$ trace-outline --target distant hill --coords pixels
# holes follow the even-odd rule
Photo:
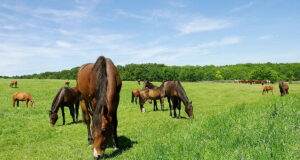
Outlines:
[[[129,64],[124,66],[118,65],[117,68],[120,73],[122,80],[129,81],[133,81],[138,79],[143,80],[157,81],[170,80],[192,81],[211,80],[224,80],[247,79],[254,79],[261,80],[265,79],[276,80],[300,80],[300,63],[269,63],[257,64],[249,63],[232,65],[216,66],[212,65],[200,66],[169,66],[162,64],[150,63],[145,64]],[[8,77],[6,76],[1,78],[31,79],[75,79],[79,67],[76,67],[69,70],[64,70],[56,72],[46,72],[37,74]]]

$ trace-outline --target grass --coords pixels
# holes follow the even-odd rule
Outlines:
[[[126,148],[119,152],[115,152],[111,147],[106,150],[107,159],[227,159],[300,159],[300,84],[290,84],[290,95],[280,98],[278,85],[274,83],[275,89],[274,96],[270,95],[261,96],[262,85],[255,85],[224,83],[182,83],[188,95],[193,102],[195,119],[175,119],[169,117],[169,111],[159,111],[153,112],[153,105],[145,104],[146,113],[140,113],[138,105],[131,104],[131,89],[142,87],[135,82],[123,82],[120,105],[118,111],[119,128],[118,133],[121,147]],[[18,80],[19,88],[12,88],[8,86],[10,80],[0,79],[0,159],[92,159],[92,147],[87,145],[87,139],[86,126],[82,123],[61,126],[62,120],[60,111],[58,122],[54,127],[50,127],[48,113],[52,100],[59,88],[63,86],[65,80]],[[36,101],[36,108],[26,108],[22,101],[19,108],[12,108],[11,95],[17,91],[29,91]],[[68,109],[66,109],[66,123],[72,122]],[[187,117],[183,108],[182,116]],[[71,85],[75,86],[75,81],[71,81]],[[165,99],[166,108],[168,106]]]

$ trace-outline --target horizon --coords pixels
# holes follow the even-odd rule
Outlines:
[[[102,0],[92,0],[88,1],[80,0],[61,1],[55,0],[50,1],[28,0],[2,0],[0,4],[0,57],[1,76],[27,75],[61,71],[80,66],[89,62],[95,62],[98,56],[102,55],[112,59],[115,65],[154,63],[174,66],[197,65],[201,66],[210,65],[220,66],[250,63],[300,63],[300,48],[299,43],[300,29],[300,2],[296,0],[276,0],[270,1],[248,0],[242,1],[234,0],[226,1],[216,0],[208,1],[186,0],[155,0],[150,2],[133,0],[128,1]]]

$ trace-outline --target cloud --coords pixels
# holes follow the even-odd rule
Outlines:
[[[249,2],[249,3],[243,5],[232,9],[231,12],[237,12],[251,7],[251,5],[252,7],[254,3],[253,2]]]
[[[203,43],[198,46],[200,48],[204,48],[217,47],[229,45],[236,44],[242,41],[242,38],[240,37],[226,37],[218,41],[214,41]]]
[[[264,36],[260,36],[259,39],[262,40],[268,40],[274,37],[275,36],[269,35],[262,35]]]
[[[231,24],[229,21],[228,21],[220,19],[200,18],[202,19],[197,19],[184,24],[179,26],[177,29],[180,31],[180,35],[184,35],[196,32],[210,31],[222,29],[226,28],[232,25]]]
[[[69,48],[73,46],[69,43],[64,41],[56,41],[56,44],[58,47]]]
[[[186,7],[186,4],[180,1],[170,1],[168,2],[171,6],[181,8]]]

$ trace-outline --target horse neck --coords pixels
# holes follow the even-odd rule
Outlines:
[[[189,101],[188,97],[187,97],[185,92],[181,85],[178,85],[180,86],[176,86],[178,87],[177,92],[178,90],[178,95],[179,97],[186,107],[188,106]]]
[[[62,92],[63,93],[64,92],[64,88],[62,88],[57,94],[54,99],[52,104],[51,111],[55,112],[56,114],[58,112],[59,106],[61,99],[63,96]]]

